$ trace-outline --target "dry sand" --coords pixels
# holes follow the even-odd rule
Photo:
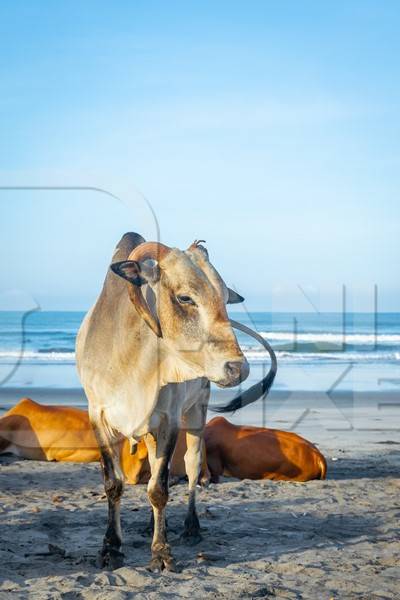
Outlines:
[[[400,545],[398,524],[400,515],[400,435],[394,431],[376,437],[366,432],[351,445],[351,432],[346,432],[346,449],[332,436],[328,446],[319,445],[328,457],[329,479],[302,484],[227,480],[200,491],[198,504],[204,539],[198,546],[190,547],[180,544],[187,497],[185,483],[172,487],[168,509],[169,538],[182,571],[178,573],[151,574],[145,569],[150,557],[150,539],[145,531],[149,515],[145,486],[129,486],[124,494],[122,516],[126,566],[113,572],[99,571],[94,564],[105,528],[106,506],[98,465],[84,465],[28,462],[7,456],[0,457],[0,507],[1,517],[0,598],[75,599],[176,598],[309,598],[321,600],[332,598],[398,598],[400,586]]]

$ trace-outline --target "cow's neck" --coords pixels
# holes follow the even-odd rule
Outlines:
[[[119,353],[118,360],[119,364],[132,365],[130,372],[136,383],[145,386],[147,390],[151,386],[155,392],[169,383],[180,383],[198,378],[199,374],[170,349],[163,338],[158,338],[150,328],[136,312],[134,307],[128,305],[127,310],[122,312],[120,324],[120,340],[124,341],[119,346]]]

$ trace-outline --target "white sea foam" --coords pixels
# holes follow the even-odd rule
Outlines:
[[[294,343],[294,341],[300,342],[319,343],[331,343],[341,345],[344,341],[348,344],[357,345],[369,345],[377,343],[380,344],[400,344],[400,334],[380,334],[376,336],[374,334],[348,333],[345,335],[342,333],[298,333],[295,336],[294,332],[260,332],[261,336],[271,341],[286,342]]]
[[[363,362],[400,362],[400,352],[386,352],[382,351],[374,352],[308,352],[297,352],[281,351],[277,350],[276,354],[279,362],[292,362],[309,363],[320,361]],[[66,351],[59,352],[55,351],[45,352],[26,351],[21,356],[21,352],[15,351],[0,351],[0,363],[7,364],[12,364],[21,359],[25,363],[55,363],[74,364],[75,360],[75,353]],[[258,362],[269,361],[269,355],[264,349],[246,346],[242,346],[245,355],[250,362]]]
[[[318,361],[326,361],[365,363],[387,362],[400,361],[400,352],[306,352],[298,353],[283,351],[276,351],[278,362],[295,362],[310,363]],[[250,362],[263,361],[269,361],[269,354],[263,350],[250,349],[248,350],[244,349],[244,353]]]
[[[14,360],[15,361],[21,359],[25,361],[54,362],[52,361],[66,362],[70,363],[75,361],[75,352],[59,352],[55,351],[47,352],[25,351],[25,352],[11,350],[9,351],[0,351],[0,361],[2,362]]]

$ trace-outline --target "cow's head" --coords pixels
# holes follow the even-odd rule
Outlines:
[[[247,377],[249,370],[248,363],[241,350],[232,329],[226,310],[226,304],[241,302],[245,299],[227,287],[218,273],[209,261],[207,250],[196,241],[185,251],[168,247],[160,243],[146,242],[135,248],[130,255],[128,260],[112,264],[111,271],[130,282],[129,291],[130,297],[137,311],[147,324],[168,348],[168,352],[177,365],[186,365],[190,372],[198,377],[205,377],[223,387],[237,385]]]

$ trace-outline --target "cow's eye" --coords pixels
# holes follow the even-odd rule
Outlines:
[[[188,304],[195,305],[195,303],[191,297],[187,295],[177,295],[177,299],[180,304]]]

